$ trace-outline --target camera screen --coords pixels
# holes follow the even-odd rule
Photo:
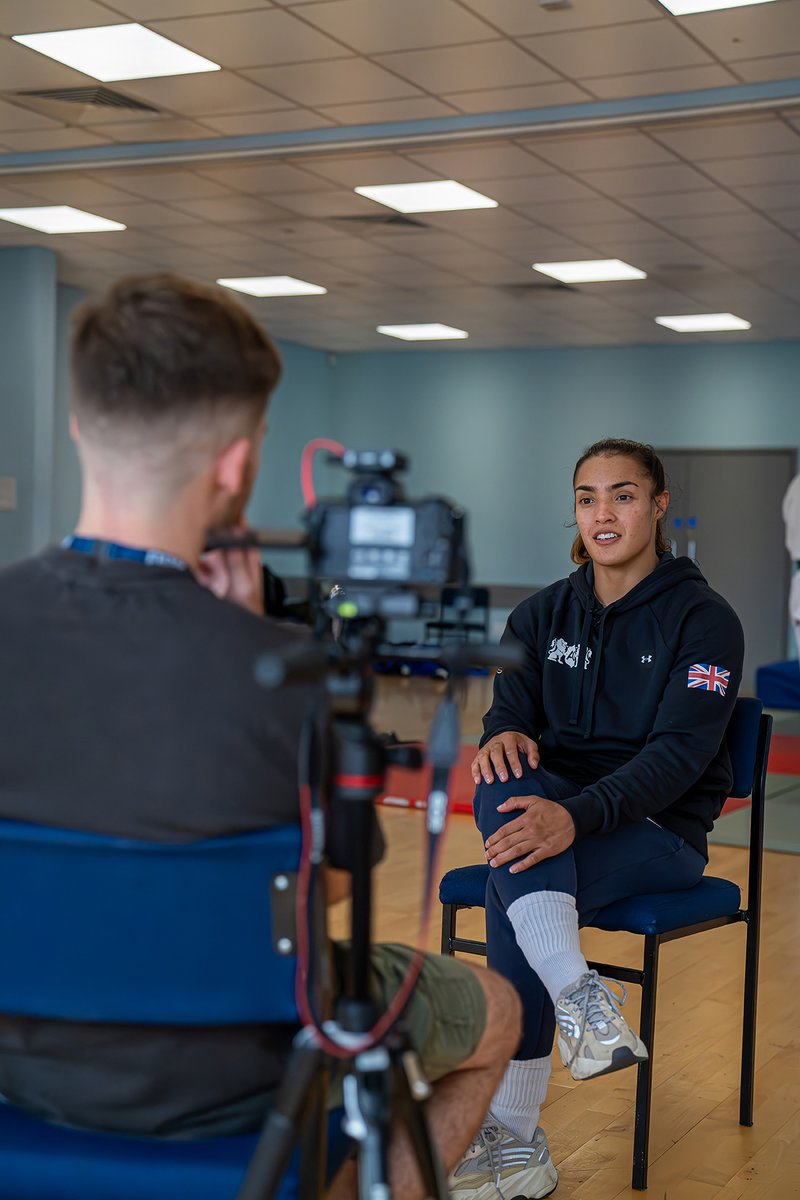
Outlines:
[[[414,545],[416,516],[412,507],[398,506],[389,507],[365,505],[353,507],[350,511],[350,546],[409,547]]]

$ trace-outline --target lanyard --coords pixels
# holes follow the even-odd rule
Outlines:
[[[188,564],[179,557],[161,550],[136,548],[104,540],[71,535],[63,540],[61,544],[63,548],[109,560],[116,559],[140,562],[146,565],[169,567],[179,570],[188,570]]]

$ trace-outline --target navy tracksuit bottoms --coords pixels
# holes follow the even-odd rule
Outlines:
[[[647,819],[623,824],[609,833],[586,836],[573,844],[569,849],[518,874],[509,874],[509,864],[491,870],[486,895],[487,963],[514,984],[522,1000],[524,1012],[523,1036],[515,1058],[525,1060],[548,1056],[552,1049],[555,1027],[553,1005],[541,981],[529,965],[517,943],[506,909],[521,896],[536,891],[552,891],[574,895],[580,924],[590,926],[599,910],[615,901],[639,894],[685,889],[699,882],[706,864],[703,856],[676,834]],[[580,787],[540,766],[533,770],[524,761],[522,778],[477,785],[474,801],[475,819],[484,841],[505,823],[516,818],[520,812],[497,813],[497,806],[512,796],[536,795],[555,800],[579,794]]]

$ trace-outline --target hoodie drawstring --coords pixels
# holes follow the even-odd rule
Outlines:
[[[595,606],[593,598],[586,608],[579,643],[579,653],[580,657],[577,667],[576,677],[573,687],[572,701],[569,719],[570,725],[577,725],[582,693],[584,688],[586,672],[588,643]]]

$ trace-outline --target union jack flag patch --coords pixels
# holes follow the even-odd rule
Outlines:
[[[700,689],[717,692],[724,697],[730,680],[730,671],[713,665],[700,663],[690,666],[688,673],[688,689]]]

